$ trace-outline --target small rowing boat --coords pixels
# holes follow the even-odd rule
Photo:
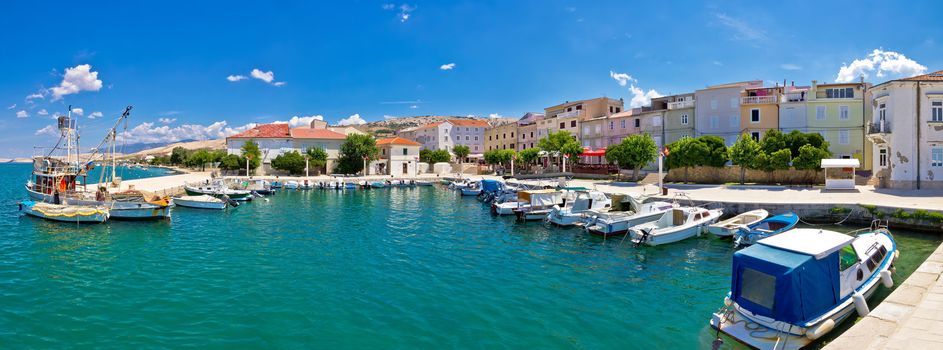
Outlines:
[[[226,208],[230,200],[218,198],[208,195],[198,195],[196,196],[184,196],[174,197],[172,200],[174,205],[184,207],[202,209],[210,209],[221,210]],[[233,202],[234,206],[238,205],[238,203]]]
[[[733,236],[740,228],[748,226],[767,218],[769,214],[768,211],[761,209],[756,209],[758,210],[749,211],[712,225],[708,229],[709,232],[718,237],[724,238]]]

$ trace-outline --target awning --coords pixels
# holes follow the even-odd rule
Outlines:
[[[584,152],[579,155],[582,156],[605,156],[606,148],[602,148],[597,150],[589,150],[588,148],[584,148]]]
[[[821,159],[821,168],[856,168],[860,167],[860,163],[858,159],[854,158],[848,159]]]

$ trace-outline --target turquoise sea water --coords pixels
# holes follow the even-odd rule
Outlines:
[[[481,203],[439,188],[287,192],[222,212],[175,208],[168,222],[120,222],[76,227],[19,216],[15,203],[25,197],[21,185],[29,166],[2,165],[0,174],[0,349],[62,347],[130,348],[175,347],[228,348],[549,348],[558,349],[647,348],[706,348],[714,337],[707,322],[729,288],[731,243],[702,238],[660,247],[635,249],[616,240],[605,241],[574,230],[550,228],[538,223],[517,224],[509,217],[492,217]],[[899,272],[909,274],[940,241],[934,236],[896,232],[903,254]]]

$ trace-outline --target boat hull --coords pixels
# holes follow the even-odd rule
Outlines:
[[[27,215],[52,221],[71,223],[99,224],[106,222],[109,218],[109,213],[107,209],[88,208],[88,211],[81,211],[72,215],[66,214],[58,215],[45,212],[40,209],[35,207],[35,203],[25,202],[20,204],[20,211]]]
[[[192,201],[188,200],[174,199],[173,201],[174,205],[181,207],[200,209],[221,210],[227,208],[227,203],[223,201],[223,202]]]
[[[637,214],[619,221],[609,222],[605,221],[601,222],[597,221],[591,221],[585,226],[588,232],[593,235],[606,237],[611,236],[619,236],[627,234],[630,228],[644,223],[657,220],[664,212],[651,212],[653,213],[641,214]]]
[[[170,217],[170,207],[143,202],[102,202],[94,201],[70,199],[66,201],[71,204],[90,206],[103,206],[109,209],[110,220],[156,220],[165,219]]]
[[[222,198],[226,196],[233,200],[249,200],[251,193],[247,192],[244,193],[240,192],[224,194],[211,191],[202,191],[194,189],[188,187],[185,191],[189,195],[197,196],[202,195],[210,195],[217,198]]]

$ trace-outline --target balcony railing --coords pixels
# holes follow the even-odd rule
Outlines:
[[[561,113],[556,115],[559,118],[563,118],[578,117],[582,115],[583,110],[573,110],[573,111]]]
[[[868,124],[868,134],[887,134],[891,132],[889,124],[885,121],[878,122],[873,122]]]
[[[772,104],[778,102],[778,97],[774,95],[769,96],[751,96],[741,97],[741,104]]]
[[[686,101],[669,102],[667,106],[669,110],[686,108],[690,108],[694,107],[695,101],[693,100],[684,100]]]

